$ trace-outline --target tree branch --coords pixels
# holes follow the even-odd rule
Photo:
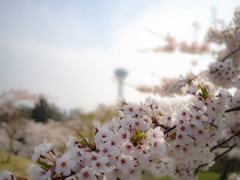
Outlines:
[[[240,50],[240,46],[235,50],[233,51],[222,59],[223,60],[219,60],[223,62],[224,61],[228,58],[235,54],[236,53]]]
[[[75,174],[75,172],[73,171],[71,171],[70,175],[66,176],[65,175],[54,177],[53,176],[52,180],[64,180],[69,177]]]
[[[234,137],[240,134],[240,132],[238,132],[234,134],[224,141],[219,144],[218,144],[215,146],[211,148],[211,152],[217,148],[221,146],[229,141]]]
[[[225,113],[236,111],[239,111],[240,110],[240,106],[236,106],[238,107],[231,108],[226,110]]]
[[[194,174],[195,176],[197,174],[201,167],[207,166],[209,163],[204,163],[206,164],[199,165],[195,171]]]
[[[237,146],[237,144],[233,144],[235,145],[229,146],[228,150],[225,151],[221,154],[215,157],[214,161],[215,159],[215,161],[230,151],[236,146]]]
[[[172,130],[176,128],[176,125],[172,127],[165,130],[164,133],[165,134],[166,134]]]
[[[221,157],[226,154],[230,151],[236,146],[237,146],[237,144],[233,144],[235,145],[229,146],[228,150],[225,151],[214,158],[214,162],[215,161]],[[200,169],[201,168],[208,165],[210,163],[204,163],[206,164],[199,165],[195,171],[194,175],[196,175]]]

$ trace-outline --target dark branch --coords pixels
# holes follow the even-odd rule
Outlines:
[[[217,148],[223,145],[229,141],[236,136],[240,134],[240,132],[238,132],[234,134],[224,141],[211,148],[211,152]]]
[[[228,150],[224,151],[223,153],[218,155],[219,156],[216,156],[214,160],[216,161],[218,159],[230,151],[236,146],[237,146],[237,144],[233,144],[235,145],[229,146]]]
[[[52,180],[64,180],[69,177],[75,174],[75,172],[73,171],[71,171],[70,175],[66,176],[65,175],[54,177],[53,176]]]
[[[230,151],[236,146],[238,145],[236,144],[235,144],[231,146],[230,145],[228,149],[214,158],[214,162],[215,161],[221,157],[226,154]],[[195,171],[194,175],[196,175],[200,169],[201,168],[208,165],[210,163],[204,163],[206,164],[199,165]]]
[[[201,167],[207,166],[209,163],[204,163],[206,164],[199,165],[197,169],[195,171],[194,175],[196,175],[198,171],[199,171]]]
[[[156,122],[156,126],[159,126],[164,129],[167,130],[167,126],[166,128],[164,125],[157,123]]]
[[[228,58],[235,54],[236,53],[240,50],[240,46],[235,50],[233,51],[222,59],[223,60],[219,60],[223,62],[224,61]]]
[[[165,130],[164,133],[165,134],[166,134],[172,130],[176,128],[176,125],[170,128]]]
[[[240,106],[236,106],[238,107],[231,108],[226,110],[225,113],[236,111],[239,111],[240,110]]]

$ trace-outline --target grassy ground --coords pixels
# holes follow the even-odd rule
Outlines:
[[[199,172],[198,175],[198,179],[201,180],[218,180],[220,175],[218,173],[212,172]],[[159,178],[152,176],[154,175],[149,174],[145,174],[144,176],[143,174],[142,180],[172,180],[172,179],[168,177]]]
[[[31,160],[25,157],[18,156],[12,155],[10,161],[11,162],[6,162],[7,157],[7,153],[2,151],[0,151],[0,171],[8,170],[8,171],[12,172],[17,176],[25,177],[29,177],[25,172],[26,169],[29,165],[31,161]]]
[[[199,173],[198,174],[199,180],[218,180],[219,178],[219,174],[214,172],[201,172]],[[147,174],[143,176],[141,180],[172,180],[171,178],[167,177],[157,178],[149,174]]]
[[[211,172],[203,172],[205,173],[201,172],[197,175],[199,176],[199,180],[218,180],[220,176],[220,174],[219,173]]]

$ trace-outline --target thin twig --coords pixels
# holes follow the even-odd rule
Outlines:
[[[73,171],[71,171],[70,175],[66,176],[65,175],[56,177],[53,177],[52,180],[64,180],[69,177],[75,174],[75,172]]]
[[[228,58],[230,57],[239,51],[240,51],[240,46],[235,50],[233,51],[222,59],[223,60],[219,60],[223,62],[224,61]],[[208,71],[204,71],[202,72],[196,76],[191,79],[189,79],[190,82],[198,77],[200,77],[198,76]]]
[[[236,146],[237,146],[237,144],[233,144],[235,145],[229,146],[228,150],[225,151],[214,158],[214,162],[215,161],[221,157],[226,154],[230,151]],[[210,163],[204,163],[206,164],[199,165],[195,171],[194,175],[196,175],[200,169],[201,168],[208,165]]]
[[[231,112],[234,111],[239,111],[240,110],[240,106],[236,106],[238,107],[231,108],[226,110],[225,113]]]
[[[172,130],[176,128],[176,125],[170,128],[165,131],[164,130],[164,134],[166,134]]]
[[[240,50],[240,46],[235,50],[233,51],[222,59],[223,60],[219,60],[223,62],[224,61],[228,58],[235,54],[236,53]]]
[[[199,165],[197,169],[195,171],[194,175],[196,175],[200,168],[208,165],[210,163],[204,163],[206,164]]]
[[[238,132],[234,134],[227,139],[221,143],[211,148],[211,152],[217,148],[221,146],[229,141],[234,137],[240,134],[240,132]]]
[[[237,144],[233,144],[235,145],[230,146],[228,150],[224,151],[223,153],[215,157],[214,161],[215,159],[215,161],[230,151],[236,146],[237,146]]]
[[[204,71],[203,71],[197,75],[196,75],[190,79],[189,80],[189,84],[195,79],[200,77],[198,76],[200,76],[207,72],[207,70],[206,70]]]

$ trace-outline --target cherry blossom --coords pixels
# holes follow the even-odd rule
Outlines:
[[[240,34],[239,26],[240,24],[240,9],[236,9],[235,16],[232,25],[223,32],[218,29],[211,29],[208,35],[209,41],[225,45],[226,49],[221,49],[221,53],[218,53],[216,61],[209,65],[209,69],[200,74],[199,77],[183,77],[166,82],[164,86],[156,88],[159,94],[168,95],[172,97],[167,100],[161,97],[155,99],[150,97],[138,104],[131,103],[124,99],[120,99],[118,103],[119,112],[111,121],[101,125],[98,121],[94,121],[95,133],[92,142],[81,135],[79,139],[70,135],[66,145],[66,151],[60,156],[55,153],[53,144],[46,141],[34,149],[34,153],[32,157],[33,162],[39,165],[31,164],[26,171],[34,179],[87,179],[91,180],[98,179],[140,179],[143,172],[149,172],[157,176],[168,176],[178,180],[190,180],[197,179],[197,173],[200,171],[207,171],[215,162],[220,157],[240,145],[240,91],[238,90],[240,82],[240,62],[239,64],[240,54],[239,40]],[[4,171],[0,175],[1,178],[12,179],[17,179],[12,173]],[[240,175],[234,174],[229,179],[237,179]],[[218,149],[222,149],[224,144],[225,149],[219,153]],[[235,88],[233,93],[229,89],[229,87]]]
[[[35,161],[39,160],[43,154],[47,153],[51,151],[52,151],[54,146],[53,143],[49,143],[45,140],[47,139],[45,139],[43,144],[38,145],[40,146],[35,147],[34,152],[34,154],[32,156],[32,160]]]
[[[67,176],[70,175],[72,170],[75,166],[76,162],[74,160],[70,159],[68,155],[66,154],[63,155],[63,156],[57,159],[56,164],[55,172],[58,174],[59,174],[63,173],[62,174]]]
[[[4,171],[0,172],[0,179],[5,180],[17,180],[17,179],[14,174],[8,171]]]

